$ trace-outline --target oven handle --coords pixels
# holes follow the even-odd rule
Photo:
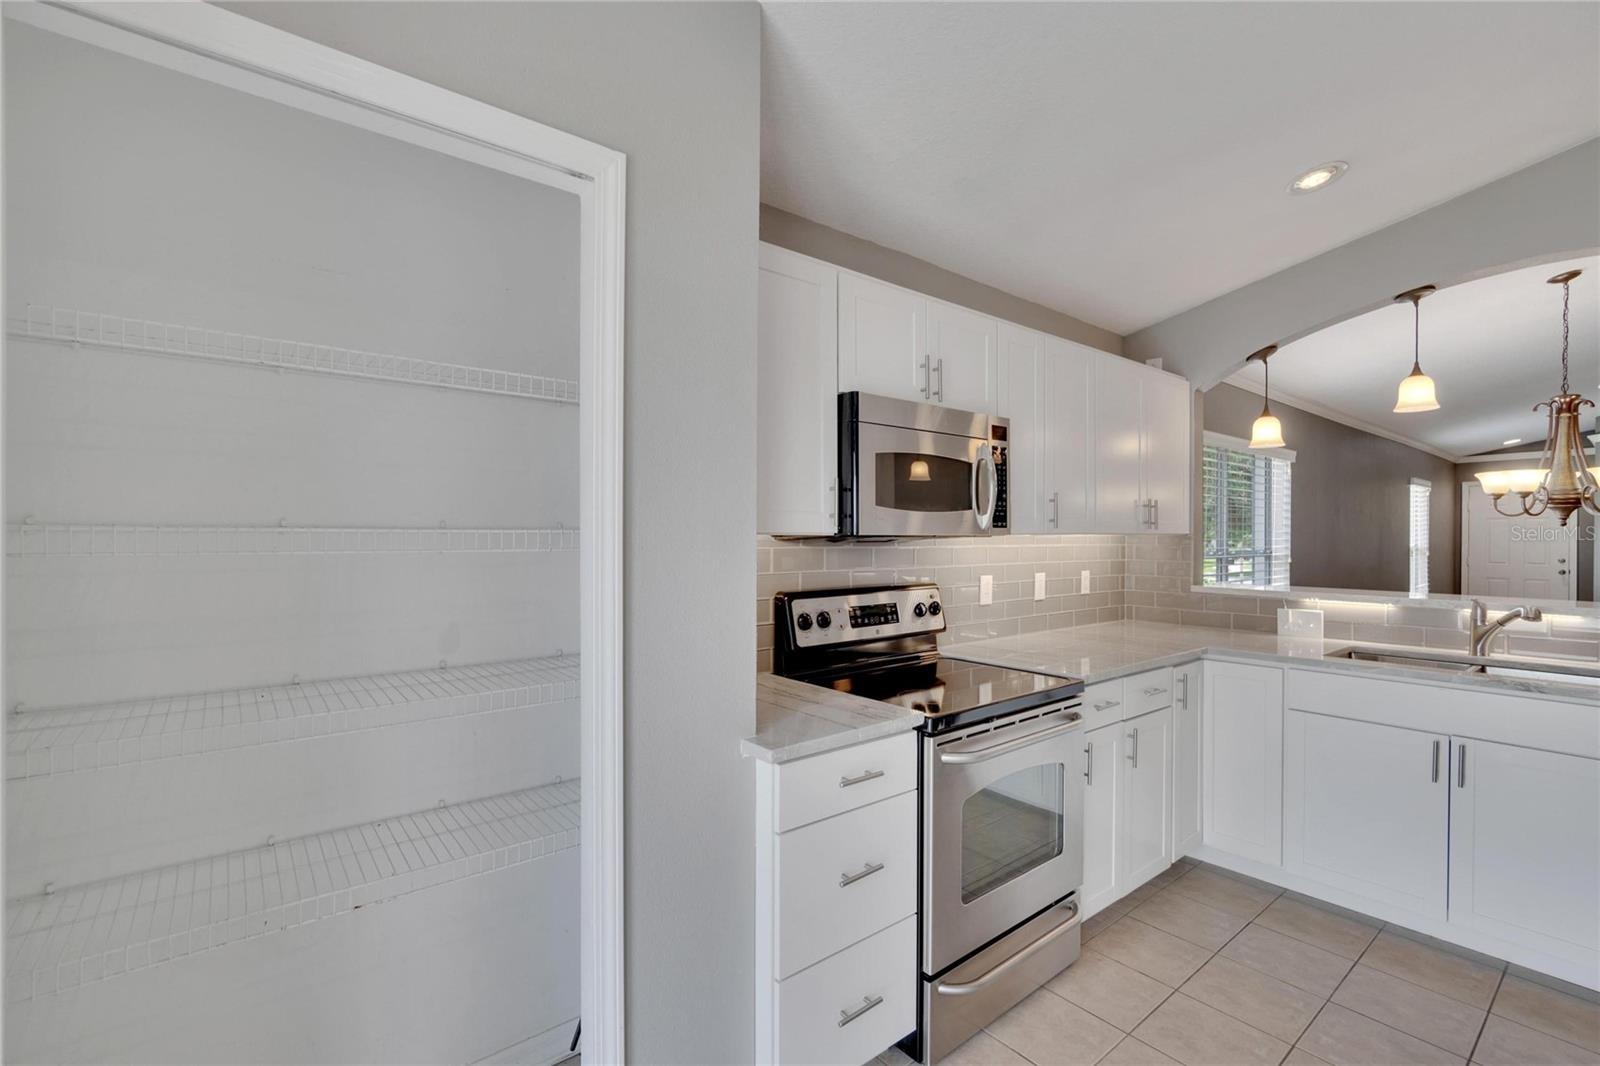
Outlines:
[[[997,506],[998,476],[995,462],[986,442],[980,442],[977,460],[973,465],[970,482],[970,492],[971,506],[979,530],[989,530]],[[987,511],[980,511],[978,505],[978,477],[980,468],[986,469],[989,486],[989,505]]]
[[[1081,715],[1073,711],[1066,723],[974,750],[955,752],[939,752],[940,763],[960,765],[976,763],[1007,754],[1031,745],[1036,742],[1046,740],[1081,728]]]
[[[973,981],[959,984],[938,983],[935,989],[939,995],[959,996],[977,993],[1075,927],[1079,924],[1079,910],[1076,902],[1070,902],[1071,916],[1063,923],[1037,939],[1020,951],[1004,960]]]

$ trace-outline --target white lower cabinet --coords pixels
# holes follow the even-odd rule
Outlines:
[[[1181,857],[1200,844],[1202,837],[1201,798],[1202,746],[1201,738],[1202,665],[1198,661],[1174,667],[1173,728],[1173,841],[1172,854],[1174,859]]]
[[[1600,944],[1600,760],[1457,737],[1451,738],[1449,923],[1538,948],[1545,953],[1593,967]]]
[[[1120,786],[1122,774],[1122,725],[1120,721],[1090,731],[1084,735],[1084,864],[1080,903],[1081,912],[1086,919],[1119,897],[1117,871]]]
[[[1127,720],[1122,725],[1122,758],[1120,815],[1119,882],[1132,889],[1164,871],[1171,864],[1172,764],[1172,711],[1170,707]]]
[[[1286,871],[1435,918],[1445,917],[1448,863],[1449,801],[1447,737],[1426,732],[1291,710],[1286,713],[1284,756],[1284,863]]]
[[[776,1062],[800,1064],[865,1063],[916,1029],[917,961],[917,926],[913,915],[777,985],[775,1010]]]
[[[1208,846],[1272,866],[1282,865],[1283,794],[1283,670],[1221,661],[1206,665],[1202,706],[1202,781],[1203,839]]]

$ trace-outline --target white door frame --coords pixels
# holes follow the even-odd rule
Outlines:
[[[581,714],[581,1013],[584,1059],[599,1063],[624,1062],[622,562],[623,375],[625,155],[613,150],[199,1],[137,5],[99,2],[63,6],[35,2],[6,4],[6,17],[256,95],[572,192],[580,198],[580,470]]]

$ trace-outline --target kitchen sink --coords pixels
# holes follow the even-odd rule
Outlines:
[[[1470,656],[1462,654],[1440,653],[1352,646],[1328,653],[1325,658],[1438,670],[1446,673],[1509,677],[1600,686],[1600,665],[1552,663]]]

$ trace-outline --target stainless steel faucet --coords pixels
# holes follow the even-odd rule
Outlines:
[[[1543,616],[1539,607],[1519,606],[1509,611],[1492,621],[1487,619],[1487,606],[1481,601],[1473,598],[1470,619],[1470,653],[1474,656],[1487,656],[1490,643],[1513,620],[1539,621]]]

